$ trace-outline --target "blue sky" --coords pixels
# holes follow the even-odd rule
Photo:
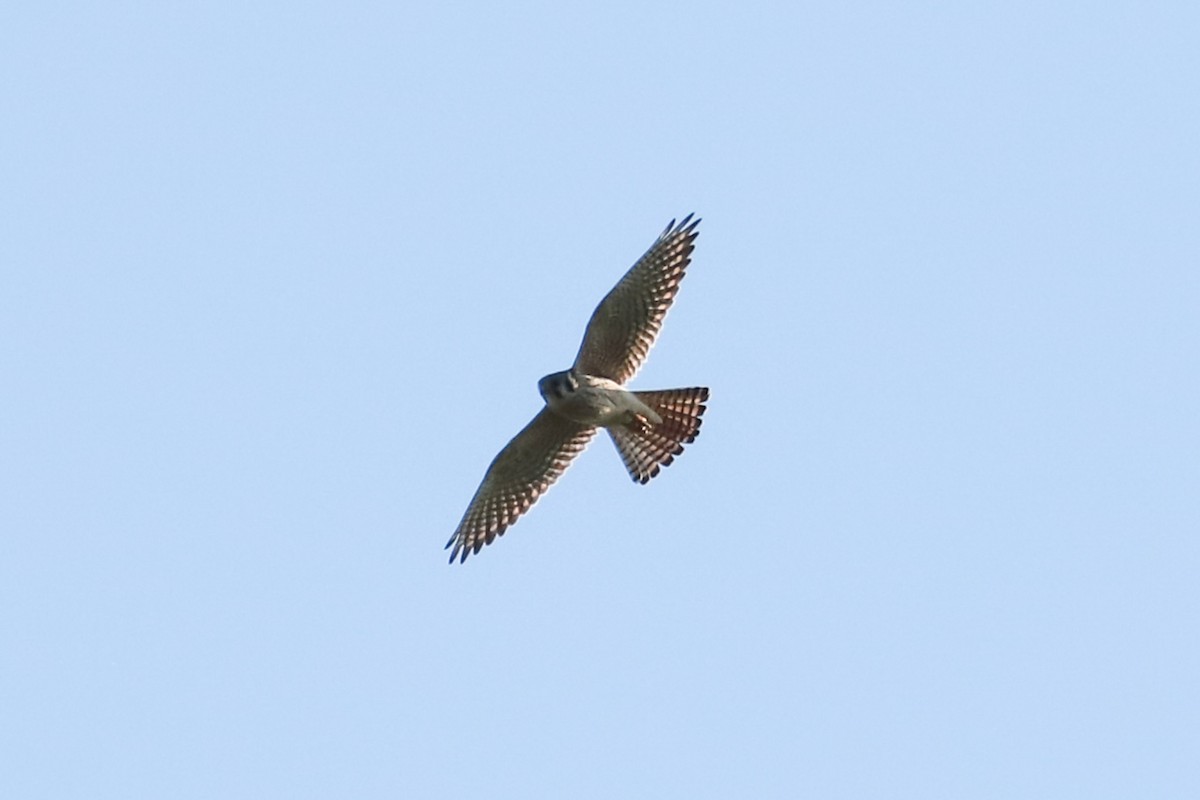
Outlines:
[[[1187,3],[776,4],[17,4],[1,13],[0,240],[0,794],[6,797],[966,797],[1197,797],[1200,732],[1200,322],[1200,12]],[[673,216],[703,216],[694,263],[636,388],[708,385],[713,393],[700,439],[647,487],[632,485],[607,439],[599,437],[527,517],[465,566],[447,566],[443,547],[495,452],[540,408],[536,379],[570,364],[591,309]]]

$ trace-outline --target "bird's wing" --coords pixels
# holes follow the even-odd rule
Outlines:
[[[450,557],[451,564],[457,558],[462,561],[505,532],[559,477],[593,437],[596,429],[571,421],[544,407],[526,427],[513,438],[494,459],[454,534],[445,547],[453,547]]]
[[[640,368],[653,344],[690,261],[699,222],[689,214],[677,225],[672,221],[652,246],[621,279],[596,308],[588,324],[574,367],[577,372],[608,378],[622,384],[631,379]]]

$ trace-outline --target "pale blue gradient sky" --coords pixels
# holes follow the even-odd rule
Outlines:
[[[1199,796],[1200,696],[1200,13],[1194,3],[677,4],[213,3],[14,4],[0,13],[0,406],[0,796],[16,798],[513,797],[1129,798]],[[447,567],[443,548],[492,456],[539,408],[536,379],[570,364],[591,309],[673,216],[703,216],[694,264],[636,387],[712,386],[704,433],[682,458],[646,487],[634,486],[602,437],[509,535],[463,566]]]

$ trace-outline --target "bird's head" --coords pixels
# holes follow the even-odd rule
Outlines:
[[[571,369],[545,376],[539,381],[538,386],[541,396],[549,403],[552,399],[560,400],[573,393],[578,389],[579,381]]]

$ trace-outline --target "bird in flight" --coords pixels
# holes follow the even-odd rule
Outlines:
[[[689,215],[677,224],[673,219],[660,236],[597,306],[586,328],[583,341],[572,368],[543,377],[537,385],[546,405],[494,458],[446,549],[452,548],[449,562],[462,561],[503,534],[561,475],[602,426],[608,431],[633,481],[644,484],[669,465],[698,434],[710,390],[700,387],[655,391],[630,391],[624,387],[645,362],[690,261],[700,220]]]

